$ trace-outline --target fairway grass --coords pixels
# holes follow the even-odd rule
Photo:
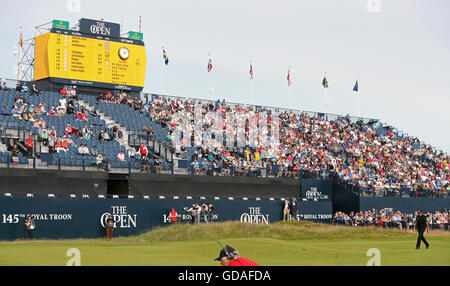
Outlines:
[[[58,241],[24,241],[0,242],[0,265],[10,265],[64,266],[70,258],[65,255],[70,248],[79,248],[81,255],[81,265],[86,266],[218,266],[219,262],[213,260],[218,256],[220,249],[217,241],[230,245],[239,251],[241,256],[249,258],[264,266],[365,266],[370,257],[366,256],[367,250],[373,248],[380,249],[382,266],[437,265],[450,266],[450,234],[436,230],[426,236],[431,245],[430,249],[415,250],[416,233],[403,231],[331,226],[304,222],[277,223],[269,225],[230,222],[204,225],[179,225],[161,228],[135,237],[122,237],[107,241],[103,239],[62,240]]]

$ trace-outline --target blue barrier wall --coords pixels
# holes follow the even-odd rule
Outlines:
[[[363,211],[374,209],[378,210],[386,208],[391,208],[395,211],[398,210],[398,211],[411,213],[415,211],[421,210],[425,212],[432,212],[437,210],[450,209],[450,199],[440,198],[403,198],[381,197],[360,197],[360,210]]]
[[[6,240],[23,239],[25,231],[24,224],[26,216],[30,214],[35,217],[36,228],[33,232],[33,237],[42,239],[96,238],[106,236],[103,226],[107,216],[113,215],[116,221],[114,236],[121,236],[136,235],[156,227],[165,225],[172,206],[181,215],[180,220],[186,223],[191,221],[190,215],[183,211],[183,207],[189,207],[196,202],[201,203],[201,201],[183,200],[117,199],[77,199],[45,198],[23,198],[5,197],[0,199],[0,240]],[[214,206],[215,210],[212,217],[212,222],[229,221],[239,221],[253,223],[272,223],[282,220],[282,204],[280,200],[275,201],[267,200],[209,200]],[[329,222],[331,218],[331,201],[299,201],[299,218],[319,222]]]
[[[450,209],[450,198],[419,198],[393,197],[363,197],[352,191],[349,185],[334,180],[308,179],[302,179],[301,186],[301,194],[303,198],[314,199],[312,198],[324,199],[329,198],[332,202],[333,207],[332,212],[341,211],[346,213],[364,211],[374,209],[378,210],[388,208],[405,212],[413,212],[418,210],[429,211],[441,210],[446,209]]]

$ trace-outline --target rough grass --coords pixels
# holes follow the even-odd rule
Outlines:
[[[303,221],[295,221],[290,222],[280,222],[268,225],[262,224],[254,224],[235,222],[191,225],[187,224],[160,227],[135,237],[122,237],[117,239],[121,241],[159,242],[168,241],[199,241],[208,240],[250,238],[268,238],[291,241],[302,240],[357,239],[410,239],[416,237],[416,232],[395,229],[391,230],[386,229],[359,227],[337,226],[331,226],[327,224],[315,223]],[[432,231],[428,236],[450,236],[449,232]]]

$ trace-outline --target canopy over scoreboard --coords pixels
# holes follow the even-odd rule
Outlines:
[[[35,61],[34,80],[48,79],[53,83],[87,86],[110,89],[120,89],[134,91],[142,91],[144,85],[146,65],[146,55],[144,43],[140,39],[120,38],[120,25],[112,23],[81,18],[79,31],[53,27],[48,33],[37,36],[35,40]]]

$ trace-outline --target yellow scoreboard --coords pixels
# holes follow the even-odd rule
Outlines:
[[[145,47],[142,41],[122,38],[112,38],[81,34],[75,31],[52,29],[51,32],[35,37],[35,63],[34,80],[48,79],[53,82],[83,85],[96,87],[135,90],[142,90],[145,81],[146,59]]]

